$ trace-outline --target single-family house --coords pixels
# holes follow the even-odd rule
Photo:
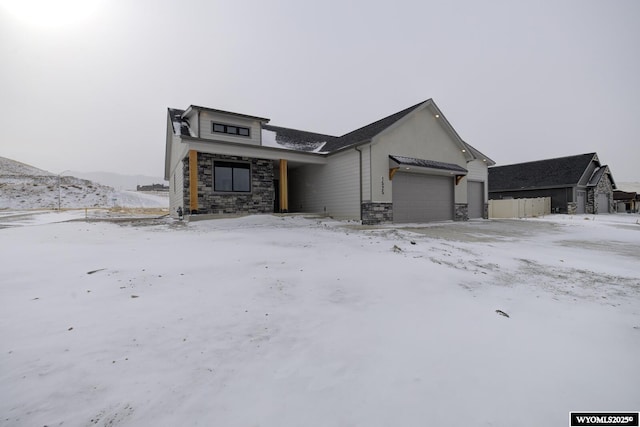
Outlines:
[[[290,212],[316,213],[343,219],[361,220],[364,225],[385,222],[423,222],[487,217],[488,187],[487,183],[488,169],[494,162],[461,138],[434,102],[429,99],[341,136],[334,136],[270,125],[268,118],[191,105],[186,110],[168,108],[166,135],[165,180],[169,180],[171,214],[177,216],[178,209],[186,215],[203,215]]]
[[[617,213],[618,212],[636,213],[640,212],[640,194],[634,191],[630,191],[614,190],[613,196],[616,206]]]
[[[596,152],[577,155],[529,162],[502,166],[496,166],[489,168],[489,199],[507,199],[551,197],[551,212],[575,214],[585,213],[589,214],[608,213],[614,211],[613,191],[616,187],[609,167],[601,164]]]

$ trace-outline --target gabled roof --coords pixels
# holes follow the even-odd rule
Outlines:
[[[614,190],[616,186],[608,166],[604,165],[595,170],[592,175],[587,185],[589,187],[593,187],[597,186],[604,175],[607,174]]]
[[[592,187],[597,186],[600,180],[604,174],[607,168],[607,166],[603,166],[598,168],[594,171],[587,184],[587,186]]]
[[[459,145],[467,160],[479,159],[486,160],[488,165],[496,164],[494,162],[476,149],[463,141],[435,104],[432,99],[418,103],[339,137],[289,128],[267,125],[268,119],[220,110],[192,105],[187,110],[169,109],[175,133],[180,135],[191,136],[189,124],[184,119],[192,110],[196,109],[237,116],[261,121],[262,129],[276,133],[276,142],[286,148],[299,151],[314,151],[326,154],[335,152],[342,149],[369,142],[376,136],[397,123],[411,113],[421,108],[428,108],[454,140]]]
[[[426,102],[424,101],[419,103],[360,128],[348,133],[329,143],[325,147],[326,151],[332,152],[349,146],[368,141],[407,115]]]
[[[466,145],[473,156],[475,158],[478,160],[484,161],[488,166],[492,166],[496,164],[492,159],[485,155],[467,142],[465,142]]]
[[[270,119],[239,113],[222,110],[205,107],[198,106],[194,105],[190,105],[188,109],[183,112],[188,114],[192,109],[211,112],[221,114],[229,115],[243,118],[247,119],[256,120],[261,122],[268,123]]]
[[[599,163],[596,153],[588,153],[579,155],[535,161],[517,164],[493,167],[489,168],[489,191],[503,191],[555,187],[573,186],[577,185],[591,162],[595,161],[598,167]]]

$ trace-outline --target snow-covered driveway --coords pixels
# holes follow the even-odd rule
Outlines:
[[[511,426],[568,425],[569,411],[640,410],[640,275],[639,271],[640,227],[633,216],[586,218],[554,216],[545,219],[438,224],[425,227],[362,227],[330,220],[266,216],[184,223],[156,219],[151,225],[71,222],[0,229],[0,425],[14,426],[414,426],[437,425]]]

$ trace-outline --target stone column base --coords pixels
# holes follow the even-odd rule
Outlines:
[[[469,217],[468,216],[468,206],[467,204],[455,203],[455,208],[454,221],[468,221]]]
[[[367,202],[361,204],[361,220],[363,225],[373,225],[382,223],[393,222],[393,203]]]

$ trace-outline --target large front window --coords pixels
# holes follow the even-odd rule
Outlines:
[[[214,161],[214,191],[219,192],[251,192],[251,172],[249,163],[240,163],[232,162]]]

